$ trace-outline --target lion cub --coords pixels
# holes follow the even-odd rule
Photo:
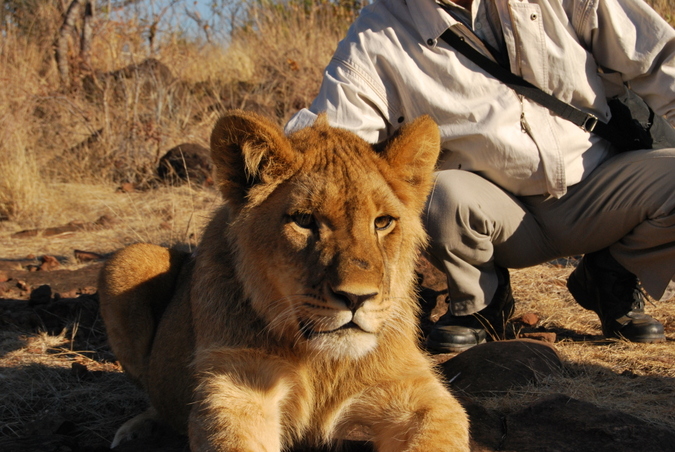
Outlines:
[[[321,115],[315,125],[286,137],[280,128],[252,112],[232,111],[218,121],[211,138],[212,156],[217,168],[217,179],[226,203],[213,217],[194,257],[149,244],[133,245],[117,253],[103,268],[100,280],[101,309],[112,348],[127,373],[148,392],[153,408],[125,424],[116,434],[115,444],[134,436],[147,418],[157,417],[188,434],[192,451],[282,451],[297,445],[325,445],[343,437],[355,424],[368,427],[377,451],[469,451],[468,419],[462,407],[445,388],[427,356],[418,348],[417,305],[414,290],[414,264],[426,239],[420,216],[432,184],[432,172],[440,149],[437,125],[425,116],[406,126],[379,152],[352,133],[331,127]]]

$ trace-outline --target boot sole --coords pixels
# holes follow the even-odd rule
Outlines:
[[[484,340],[475,344],[464,344],[460,345],[447,343],[443,343],[427,342],[425,347],[430,353],[434,354],[453,353],[457,353],[465,351],[477,345],[483,344],[488,341]]]
[[[638,343],[658,343],[665,342],[666,340],[665,334],[661,335],[638,336],[631,338],[625,338],[620,332],[610,335],[605,334],[605,337],[612,337],[625,340],[629,342]]]

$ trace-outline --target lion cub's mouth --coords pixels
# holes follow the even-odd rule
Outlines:
[[[300,329],[303,335],[306,339],[310,339],[314,337],[342,332],[342,331],[353,330],[360,330],[361,332],[368,333],[366,331],[353,321],[350,321],[337,328],[331,330],[317,331],[312,328],[309,324],[305,322],[301,322]]]

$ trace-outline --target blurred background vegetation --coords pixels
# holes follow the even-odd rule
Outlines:
[[[360,0],[212,0],[199,3],[187,0],[0,0],[0,220],[5,230],[44,224],[64,200],[55,195],[54,184],[81,184],[80,195],[89,187],[132,183],[141,188],[150,185],[160,156],[172,147],[187,141],[207,146],[211,126],[222,110],[239,107],[272,116],[282,126],[296,110],[308,106],[319,88],[322,72],[336,45],[362,5]],[[647,0],[672,24],[674,19],[670,0]]]
[[[0,219],[19,227],[39,226],[63,200],[53,198],[52,184],[74,183],[87,185],[132,183],[142,188],[153,178],[159,157],[172,147],[187,141],[207,146],[211,127],[221,111],[231,108],[242,108],[262,113],[284,124],[295,111],[309,104],[318,89],[323,68],[357,10],[354,2],[253,0],[245,1],[216,0],[202,5],[185,0],[157,1],[110,0],[0,0]]]

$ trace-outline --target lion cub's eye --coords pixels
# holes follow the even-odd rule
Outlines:
[[[290,216],[293,222],[300,227],[309,229],[310,228],[315,228],[316,224],[315,220],[312,214],[306,213],[295,213]]]
[[[385,230],[389,228],[393,225],[394,221],[394,218],[388,215],[384,215],[384,216],[377,217],[374,222],[375,229],[379,231],[381,231]]]

